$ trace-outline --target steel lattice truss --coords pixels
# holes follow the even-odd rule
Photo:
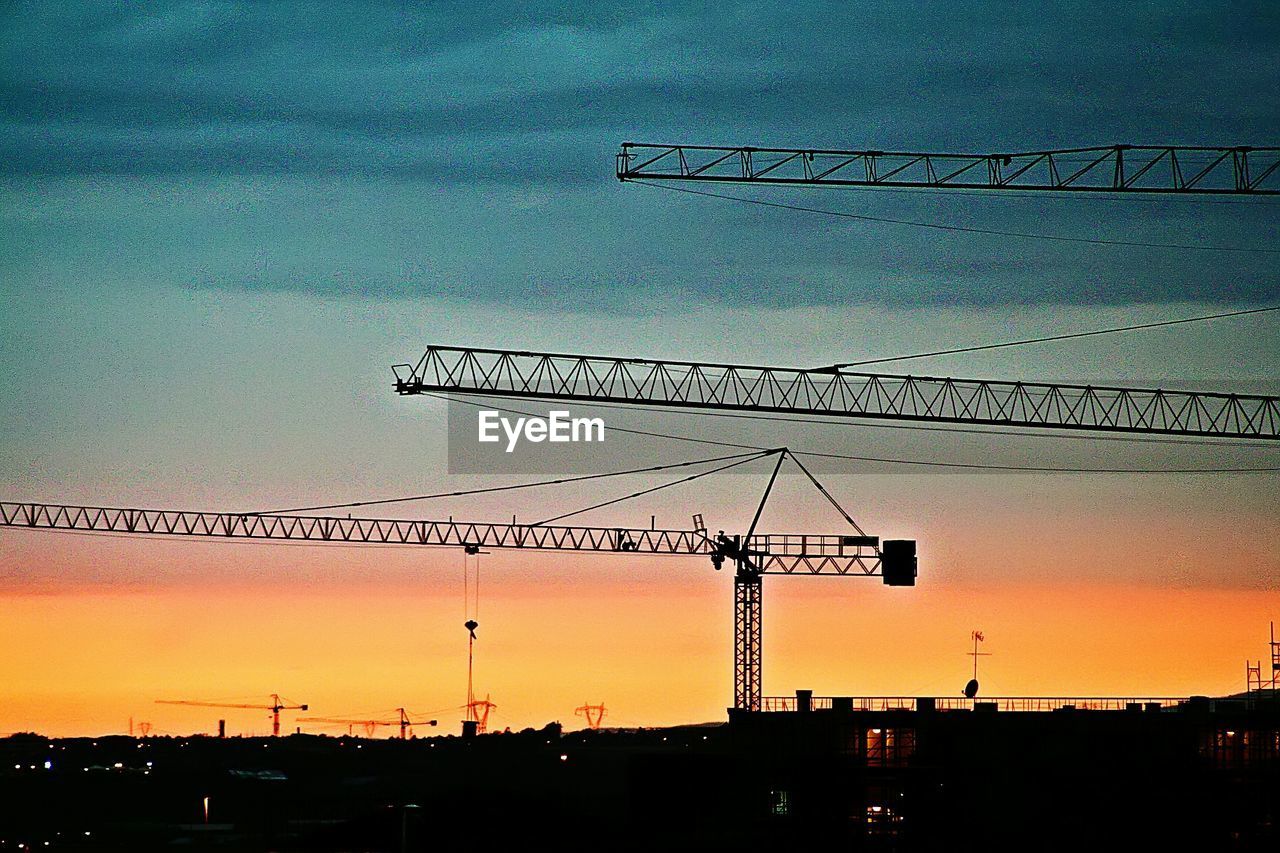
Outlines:
[[[753,572],[740,572],[734,577],[735,615],[735,641],[734,670],[735,708],[756,711],[761,710],[762,688],[762,648],[763,644],[762,621],[763,590],[760,576]]]
[[[416,365],[395,365],[395,390],[402,395],[449,392],[497,396],[898,420],[1119,432],[1266,439],[1280,439],[1280,397],[1027,382],[1014,382],[848,372],[831,368],[783,368],[431,346]]]
[[[682,145],[666,145],[625,142],[617,156],[616,173],[619,180],[668,180],[741,183],[988,190],[1259,195],[1280,195],[1280,147],[1215,147],[1118,145],[1011,153],[967,154]]]
[[[0,526],[76,531],[249,540],[280,540],[316,543],[363,543],[367,544],[635,553],[639,554],[712,556],[716,547],[705,531],[661,530],[638,528],[550,526],[477,522],[222,513],[9,502],[0,502]],[[749,540],[748,547],[757,554],[761,574],[846,574],[872,576],[880,574],[880,559],[874,547],[852,543],[849,536],[826,534],[757,534]]]

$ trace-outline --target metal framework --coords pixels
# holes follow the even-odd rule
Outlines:
[[[905,569],[901,558],[893,571],[885,572],[879,539],[875,536],[830,534],[755,534],[755,521],[746,537],[709,536],[705,529],[690,530],[529,525],[480,522],[334,517],[275,514],[243,514],[161,509],[140,509],[0,501],[0,527],[241,540],[283,540],[316,543],[352,543],[462,548],[466,551],[503,548],[709,557],[718,570],[727,559],[735,566],[735,708],[757,711],[761,709],[762,659],[761,606],[763,574],[880,576],[889,585],[913,585],[915,574],[914,550]],[[487,705],[487,700],[469,702],[469,708]]]
[[[734,682],[735,708],[756,711],[761,710],[762,690],[762,580],[759,572],[739,569],[734,576],[735,661],[734,672]]]
[[[653,555],[714,557],[722,552],[722,546],[703,531],[607,527],[571,527],[478,522],[223,513],[166,509],[140,509],[0,501],[0,526],[58,530],[243,540],[285,540],[316,543],[357,543],[384,545],[634,553]],[[760,574],[824,574],[880,576],[881,559],[875,538],[829,534],[762,534],[749,536],[747,546]]]
[[[575,715],[584,717],[589,729],[593,731],[598,731],[604,718],[607,714],[607,709],[603,703],[597,704],[585,703],[575,709]]]
[[[1068,708],[1084,711],[1120,711],[1133,710],[1135,706],[1146,709],[1171,709],[1193,701],[1188,697],[1060,697],[1025,696],[1021,697],[989,697],[985,698],[935,697],[928,700],[930,708],[939,711],[973,711],[975,704],[1009,712],[1045,712],[1058,711]],[[780,696],[763,698],[760,709],[767,712],[847,711],[921,711],[921,697],[903,696],[810,697]]]
[[[430,346],[416,364],[394,365],[395,391],[402,395],[443,393],[669,407],[1091,431],[1227,437],[1280,440],[1280,397],[1028,382],[1011,382],[848,372],[837,366],[809,369],[622,358],[508,350]],[[802,553],[810,572],[820,571],[825,560],[834,560],[833,570],[844,575],[852,565],[842,549],[874,543],[877,555],[884,560],[877,538],[849,536],[794,542],[783,536],[753,537],[755,521],[743,542],[719,536],[711,556],[718,565],[731,558],[735,566],[735,708],[761,710],[762,573],[787,573],[788,554]],[[915,580],[915,543],[903,542],[903,577],[896,577],[896,569],[881,571],[886,583],[908,585]],[[859,557],[851,562],[869,574]]]
[[[667,180],[791,185],[1079,192],[1258,195],[1280,195],[1280,147],[1229,146],[1225,147],[1116,145],[1009,153],[968,154],[867,150],[839,150],[655,144],[624,142],[615,160],[618,180]]]
[[[416,364],[395,365],[395,390],[402,395],[449,392],[496,396],[861,418],[1134,433],[1280,440],[1280,397],[1256,395],[849,372],[831,367],[790,368],[622,358],[490,349],[430,346]]]

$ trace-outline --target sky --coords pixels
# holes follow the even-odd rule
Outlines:
[[[916,229],[749,206],[617,183],[612,160],[621,141],[974,151],[1108,144],[1280,145],[1280,11],[1272,4],[911,4],[626,4],[427,4],[175,3],[135,7],[6,3],[0,16],[0,498],[246,511],[505,483],[520,472],[449,476],[444,404],[392,394],[391,364],[415,360],[429,343],[805,366],[1277,304],[1278,205],[1259,199],[1093,198],[736,188],[739,195],[868,215],[1045,234],[1219,247],[1181,249],[1098,246]],[[907,591],[851,579],[768,580],[765,693],[957,693],[967,676],[968,631],[987,633],[986,685],[1007,695],[1220,693],[1242,689],[1243,658],[1265,655],[1266,622],[1280,615],[1280,482],[1276,474],[1184,475],[927,474],[892,466],[821,475],[869,531],[920,540],[920,586]],[[0,731],[119,732],[130,716],[171,732],[212,729],[208,713],[152,704],[156,698],[245,699],[280,692],[331,716],[403,707],[456,710],[466,690],[460,555],[447,551],[321,549],[124,540],[0,530]],[[729,583],[700,561],[501,553],[485,556],[478,692],[492,694],[502,725],[577,724],[575,706],[604,701],[618,725],[722,719],[731,694]],[[1279,391],[1280,328],[1271,314],[909,364],[943,375]],[[981,441],[865,427],[782,426],[646,413],[645,424],[667,433],[915,458],[1155,467],[1280,466],[1280,451],[1017,438]],[[764,476],[750,471],[585,516],[601,524],[684,526],[695,511],[730,529],[749,522]],[[401,514],[531,518],[597,499],[587,491],[409,506]],[[835,531],[839,518],[787,476],[761,525]],[[642,450],[646,459],[677,461],[709,454],[672,440]],[[252,712],[227,721],[232,731],[266,730]]]

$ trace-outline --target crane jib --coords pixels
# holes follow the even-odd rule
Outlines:
[[[155,536],[170,536],[258,541],[288,541],[321,545],[330,543],[566,551],[712,557],[718,548],[703,530],[505,524],[484,522],[218,513],[169,509],[141,509],[0,501],[0,527]],[[758,533],[749,539],[745,548],[759,555],[763,574],[829,574],[884,577],[886,584],[901,585],[905,576],[900,569],[891,581],[882,553],[890,547],[873,536],[802,533]],[[914,581],[914,549],[910,577]]]
[[[637,359],[553,353],[431,346],[417,363],[396,365],[394,390],[401,395],[442,393],[596,403],[994,426],[1271,440],[1280,439],[1280,396],[1043,382],[1009,381],[851,372],[830,367],[798,368]]]
[[[1280,146],[1240,146],[1110,145],[1071,149],[983,153],[774,148],[624,142],[616,156],[616,177],[621,181],[666,181],[860,187],[930,188],[944,190],[1097,193],[1167,193],[1189,195],[1242,195],[1265,196],[1280,194]]]

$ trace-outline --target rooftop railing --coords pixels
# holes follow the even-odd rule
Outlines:
[[[1189,703],[1189,697],[1051,697],[1043,696],[962,698],[957,697],[865,696],[857,697],[807,697],[808,711],[848,710],[853,711],[921,711],[922,700],[925,707],[932,703],[932,709],[939,711],[973,711],[977,705],[984,709],[994,708],[1003,712],[1046,712],[1070,709],[1085,711],[1124,711],[1136,707],[1144,710],[1173,708]],[[762,710],[766,712],[799,712],[806,703],[806,696],[763,697]]]

